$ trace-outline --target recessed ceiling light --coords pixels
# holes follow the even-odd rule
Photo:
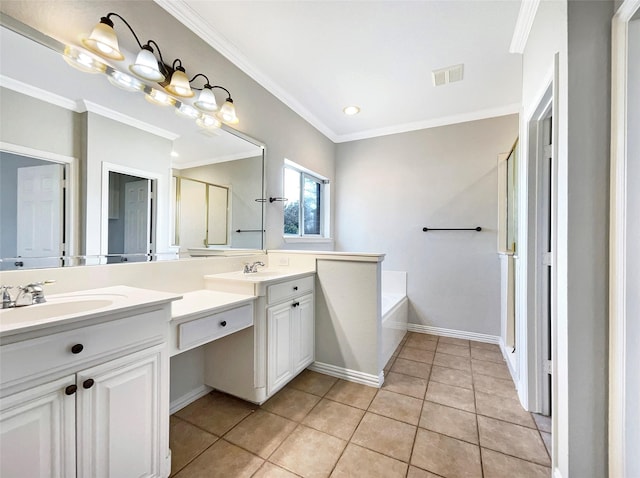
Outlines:
[[[177,151],[172,150],[170,154],[170,156],[175,158],[179,157],[179,153],[175,152]]]
[[[348,106],[343,109],[344,114],[351,116],[358,114],[360,112],[360,108],[357,106]]]

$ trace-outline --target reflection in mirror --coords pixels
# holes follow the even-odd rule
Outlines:
[[[65,227],[65,189],[64,185],[66,170],[66,166],[56,162],[0,151],[0,240],[0,257],[4,258],[0,265],[2,270],[22,268],[57,267],[63,265],[60,258],[64,255]]]
[[[9,233],[3,221],[0,255],[2,268],[16,268],[15,263],[28,262],[34,267],[105,263],[185,257],[191,248],[204,249],[205,254],[213,250],[263,249],[263,204],[264,146],[227,127],[214,130],[198,128],[194,122],[178,116],[175,108],[149,104],[144,97],[115,88],[101,75],[85,74],[70,67],[61,57],[64,44],[39,33],[35,35],[25,26],[3,14],[0,32],[0,98],[1,103],[0,150],[11,152],[26,150],[39,152],[34,157],[67,158],[73,172],[66,175],[65,225],[61,217],[54,222],[63,236],[63,247],[56,250],[53,261],[23,261],[28,257],[19,250],[17,229]],[[183,197],[177,205],[173,176],[209,183],[220,188],[208,190],[210,204],[205,202],[203,221],[205,228],[197,241],[187,240],[179,230],[178,213],[192,208]],[[132,195],[139,194],[135,220],[126,228],[126,175],[146,179]],[[6,199],[3,185],[2,213],[16,215],[17,193]],[[25,167],[29,164],[24,155],[18,155]],[[214,199],[224,197],[226,190],[227,204]],[[109,171],[114,171],[121,176],[110,176]]]

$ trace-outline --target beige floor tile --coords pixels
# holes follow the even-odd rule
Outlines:
[[[221,436],[251,413],[258,406],[218,392],[213,392],[192,403],[175,414],[178,417],[200,427],[207,431],[216,435]]]
[[[476,444],[478,444],[478,435],[476,419],[476,415],[472,413],[430,402],[425,400],[421,416],[419,426],[426,429],[455,438]]]
[[[472,359],[472,370],[474,375],[480,374],[483,375],[487,375],[506,380],[511,380],[511,376],[505,363],[499,363]]]
[[[536,425],[530,413],[524,410],[517,398],[508,398],[487,394],[480,392],[476,392],[476,411],[478,414],[488,416],[531,428],[535,429]]]
[[[439,342],[437,348],[437,353],[445,353],[450,355],[454,355],[469,358],[470,356],[470,350],[469,346],[461,346],[444,342]]]
[[[432,338],[432,336],[422,335],[416,335],[408,338],[405,344],[406,346],[420,349],[427,350],[435,351],[437,346],[437,339]]]
[[[425,379],[428,379],[430,374],[431,366],[430,364],[423,363],[405,359],[398,357],[391,368],[391,372],[399,373]]]
[[[547,450],[547,453],[551,456],[552,441],[552,437],[551,433],[540,431],[541,436]]]
[[[427,471],[421,469],[414,466],[409,466],[409,470],[407,476],[407,478],[440,478],[439,476],[431,473]]]
[[[294,389],[284,388],[262,405],[262,409],[273,413],[297,422],[302,421],[315,405],[320,401],[321,397]]]
[[[487,448],[530,461],[546,466],[550,466],[550,460],[543,442],[538,431],[517,425],[478,415],[478,420],[480,443],[483,448]]]
[[[393,372],[385,373],[384,383],[382,389],[422,399],[425,394],[427,386],[427,380]]]
[[[471,372],[471,363],[469,358],[440,353],[436,353],[434,357],[433,364],[434,365],[456,369]]]
[[[340,439],[310,428],[300,425],[282,444],[271,457],[269,461],[305,478],[313,478],[328,477],[341,455],[347,443],[346,441]]]
[[[512,477],[525,478],[551,478],[551,472],[550,468],[505,455],[488,449],[482,448],[482,461],[484,473],[484,478],[508,478]]]
[[[307,426],[345,440],[349,440],[358,425],[364,414],[364,410],[348,406],[341,403],[326,399],[322,399],[310,413],[306,417],[302,423]]]
[[[550,433],[552,432],[552,428],[551,417],[538,414],[532,414],[535,421],[538,429],[545,432]]]
[[[482,349],[495,351],[500,353],[500,347],[496,344],[474,341],[470,341],[470,347],[473,348],[478,348]]]
[[[385,375],[390,371],[397,357],[398,356],[392,356],[389,360],[385,366],[383,370],[384,370]]]
[[[405,345],[398,356],[400,358],[426,363],[432,363],[434,355],[434,352],[430,350],[426,350],[407,346]]]
[[[480,348],[471,348],[471,357],[475,359],[495,362],[498,363],[505,363],[504,357],[500,351],[497,351]]]
[[[373,399],[377,391],[377,388],[342,380],[338,380],[324,397],[326,398],[359,408],[366,410]]]
[[[351,442],[369,449],[392,457],[402,461],[408,462],[410,457],[415,434],[416,432],[416,427],[408,424],[374,414],[370,413],[366,413],[351,440]]]
[[[257,410],[225,435],[226,440],[247,450],[265,459],[269,457],[282,442],[296,427],[296,423],[280,416],[261,410]]]
[[[510,379],[507,380],[489,376],[490,375],[475,374],[473,377],[475,391],[499,396],[509,398],[517,398],[517,393],[513,381]]]
[[[356,477],[379,478],[404,478],[407,470],[407,464],[353,444],[349,444],[337,464],[331,476],[333,478],[352,478]]]
[[[425,400],[460,409],[470,412],[475,412],[474,394],[472,390],[462,388],[436,382],[430,381],[425,398]]]
[[[265,462],[261,468],[254,474],[252,478],[296,478],[299,476],[292,473],[269,462]]]
[[[461,477],[468,478],[482,478],[482,473],[479,447],[465,442],[420,428],[418,430],[411,459],[411,464],[446,477],[455,478]]]
[[[417,426],[419,421],[423,400],[384,390],[380,390],[369,407],[368,411]]]
[[[415,332],[408,332],[405,337],[408,340],[412,338],[416,338],[416,337],[421,340],[426,340],[438,342],[439,336],[425,333]]]
[[[469,340],[450,337],[446,337],[442,336],[440,337],[439,338],[439,343],[444,343],[456,345],[461,346],[465,346],[469,347],[470,343],[470,341]]]
[[[169,444],[172,452],[171,471],[172,475],[176,473],[197,456],[216,441],[218,437],[202,430],[187,422],[173,416],[170,419]]]
[[[263,462],[263,460],[238,447],[223,440],[219,440],[177,474],[175,478],[230,478],[228,477],[241,478],[250,477],[259,469]]]
[[[433,365],[429,380],[468,389],[473,389],[473,382],[471,372]]]
[[[337,378],[309,370],[305,370],[287,385],[287,386],[298,390],[313,394],[313,395],[324,396],[328,390],[332,387],[337,380]]]

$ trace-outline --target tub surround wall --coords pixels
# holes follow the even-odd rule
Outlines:
[[[509,150],[518,134],[518,119],[516,115],[502,117],[340,144],[337,148],[336,173],[340,179],[336,186],[335,198],[340,204],[336,219],[337,250],[381,250],[386,252],[385,267],[391,270],[403,270],[408,272],[409,322],[416,331],[453,335],[461,331],[470,332],[464,337],[497,342],[500,332],[500,273],[497,253],[497,156]],[[483,227],[481,232],[437,231],[422,233],[423,227]]]

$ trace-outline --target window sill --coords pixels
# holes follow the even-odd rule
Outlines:
[[[320,237],[311,237],[289,236],[283,236],[284,243],[332,243],[334,242],[332,238]]]

